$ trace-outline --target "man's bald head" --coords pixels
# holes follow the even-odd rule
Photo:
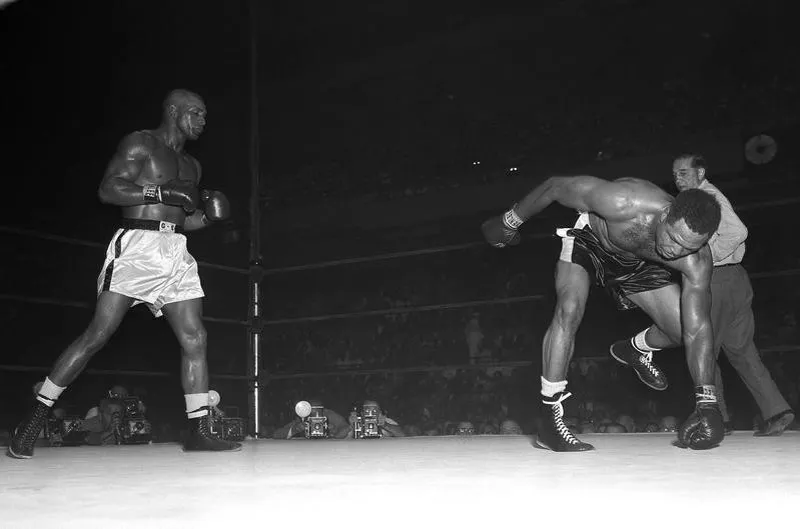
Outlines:
[[[162,126],[173,127],[179,131],[188,139],[197,139],[202,132],[206,122],[206,108],[203,99],[197,94],[184,89],[177,89],[171,91],[163,101],[163,119]]]
[[[177,108],[184,108],[194,104],[204,106],[204,103],[201,97],[196,93],[183,89],[174,89],[164,98],[163,107],[164,112],[167,113],[170,107],[174,106]]]

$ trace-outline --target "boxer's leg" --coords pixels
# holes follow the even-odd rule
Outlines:
[[[190,437],[185,446],[186,450],[235,450],[240,448],[240,444],[214,438],[210,433],[208,426],[208,395],[207,334],[202,318],[202,297],[166,304],[162,309],[181,346],[181,378],[184,391],[187,415],[190,421]]]
[[[51,381],[59,386],[66,386],[74,381],[83,370],[91,359],[108,341],[118,328],[133,303],[131,298],[114,292],[104,291],[98,297],[96,308],[93,318],[86,330],[74,341],[70,344],[58,358],[49,377]]]
[[[108,341],[117,329],[132,303],[132,299],[119,294],[106,291],[101,293],[98,297],[93,318],[84,332],[63,351],[56,361],[53,369],[42,385],[33,408],[28,415],[16,428],[8,448],[8,455],[15,458],[25,459],[33,457],[34,445],[43,427],[52,406],[64,390],[83,370],[89,361]]]
[[[567,383],[566,377],[570,360],[574,352],[575,337],[583,317],[591,283],[588,273],[582,266],[559,259],[556,268],[556,305],[552,321],[544,336],[543,345],[542,408],[542,425],[537,435],[536,446],[556,451],[581,451],[592,450],[593,446],[578,440],[569,430],[563,422],[563,401],[571,395],[566,390]]]
[[[588,273],[582,266],[564,261],[558,261],[556,267],[556,305],[552,321],[545,334],[543,342],[543,377],[551,381],[561,381],[566,379],[569,364],[574,352],[575,338],[584,314],[591,283]]]
[[[676,342],[656,325],[653,324],[645,330],[643,335],[646,343],[651,349],[655,351],[670,348],[678,347],[682,344],[680,342]]]
[[[671,284],[661,288],[629,295],[629,299],[649,315],[655,324],[672,340],[678,343],[682,342],[681,309],[681,287],[676,284]],[[701,358],[692,357],[687,349],[685,358],[695,385],[712,385],[714,378],[715,355],[711,354]]]
[[[676,284],[670,284],[657,289],[627,295],[628,299],[648,314],[654,322],[652,326],[631,338],[615,342],[609,349],[611,356],[620,363],[630,366],[641,381],[652,389],[662,391],[668,388],[668,381],[666,375],[653,361],[653,353],[664,348],[680,344],[681,329],[680,324],[680,287]]]
[[[165,305],[162,309],[181,346],[181,381],[185,394],[208,394],[207,341],[207,332],[202,320],[202,298],[196,298]]]

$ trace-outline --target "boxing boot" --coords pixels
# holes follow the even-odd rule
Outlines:
[[[595,449],[592,445],[582,442],[575,437],[563,420],[564,409],[562,403],[566,399],[572,395],[568,392],[560,392],[551,397],[543,397],[541,411],[542,420],[535,443],[537,447],[558,452],[587,451]]]
[[[616,341],[610,348],[610,353],[612,357],[622,364],[630,366],[642,382],[653,389],[660,391],[667,389],[668,383],[666,376],[661,369],[656,366],[652,361],[652,352],[646,352],[642,351],[635,346],[632,339]]]
[[[190,424],[189,435],[184,445],[184,451],[237,451],[241,449],[241,443],[219,439],[211,434],[209,424],[209,415],[205,416],[189,419]]]
[[[28,459],[33,457],[35,443],[43,429],[50,412],[50,407],[37,400],[28,416],[18,425],[14,431],[6,453],[10,457],[21,459]]]

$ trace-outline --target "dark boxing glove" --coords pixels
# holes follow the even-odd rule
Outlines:
[[[696,409],[678,429],[678,447],[702,450],[713,448],[720,444],[724,437],[725,429],[722,415],[717,400],[715,386],[705,385],[696,387]]]
[[[205,216],[208,221],[215,222],[225,220],[230,217],[230,204],[226,196],[221,191],[216,191],[204,190],[201,194],[201,199],[204,204],[204,210]]]
[[[524,222],[512,208],[501,216],[491,218],[482,224],[482,232],[487,242],[493,246],[500,248],[519,244],[520,240],[518,229]]]
[[[197,208],[199,197],[199,193],[195,184],[189,181],[176,179],[161,185],[151,184],[146,184],[143,188],[143,197],[146,204],[162,203],[169,205],[181,207],[188,213],[192,213]]]

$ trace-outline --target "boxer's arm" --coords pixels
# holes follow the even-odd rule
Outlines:
[[[701,250],[682,259],[679,268],[682,274],[681,309],[682,339],[686,353],[687,365],[696,386],[703,385],[714,385],[714,372],[715,358],[713,352],[713,331],[710,312],[711,306],[711,290],[710,286],[713,264],[710,250],[706,244]]]
[[[147,135],[138,132],[126,136],[120,143],[114,155],[108,165],[98,190],[98,197],[102,203],[111,204],[119,206],[132,206],[145,204],[142,186],[135,183],[152,151],[152,141]]]
[[[191,214],[186,216],[183,227],[184,231],[195,231],[204,228],[210,223],[205,215],[205,211],[198,209]],[[197,178],[196,182],[198,186],[202,175],[202,169],[200,163],[193,158],[191,158],[195,165],[196,169]]]
[[[612,182],[591,176],[575,176],[571,177],[551,177],[535,188],[516,204],[513,210],[523,221],[539,213],[554,202],[558,203],[563,206],[583,212],[591,212],[608,220],[627,220],[635,215],[634,208],[636,203],[633,199],[630,186],[624,183]]]

